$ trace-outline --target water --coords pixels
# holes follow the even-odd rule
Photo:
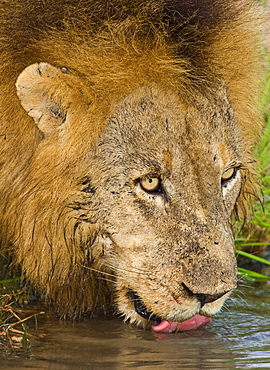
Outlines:
[[[38,319],[38,328],[29,328],[34,337],[31,342],[31,347],[10,353],[0,350],[0,369],[48,369],[53,370],[80,369],[131,369],[135,368],[150,369],[194,369],[270,369],[270,284],[258,286],[244,286],[238,289],[223,309],[210,324],[195,331],[184,332],[173,334],[157,334],[139,329],[123,322],[120,318],[94,318],[87,321],[78,323],[62,322],[44,317]]]

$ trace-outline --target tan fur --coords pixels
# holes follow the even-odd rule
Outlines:
[[[236,283],[236,274],[231,217],[234,208],[240,215],[245,216],[250,195],[256,188],[252,150],[260,132],[259,117],[255,104],[258,97],[259,61],[256,11],[244,1],[191,1],[185,6],[185,1],[111,1],[106,5],[100,0],[66,1],[39,1],[3,0],[0,13],[1,87],[0,91],[1,107],[0,115],[1,167],[0,187],[1,197],[1,236],[3,249],[9,248],[16,264],[20,264],[31,282],[46,294],[60,316],[78,317],[100,305],[106,308],[114,304],[125,317],[142,324],[144,320],[135,312],[130,291],[137,292],[148,310],[165,319],[182,321],[199,312],[209,316],[217,312]],[[162,188],[155,194],[145,192],[139,182],[146,177],[157,177],[162,183]],[[218,295],[226,292],[223,297],[201,307],[196,294]],[[233,167],[239,168],[234,178],[221,187],[222,173]]]

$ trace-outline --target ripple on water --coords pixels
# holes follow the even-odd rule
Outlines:
[[[23,368],[42,369],[118,369],[132,368],[155,369],[236,369],[270,369],[270,307],[269,286],[244,286],[238,289],[226,305],[223,311],[216,316],[210,324],[195,331],[184,332],[172,334],[158,333],[141,330],[124,323],[119,318],[96,318],[85,322],[73,323],[68,322],[60,323],[56,320],[40,317],[37,332],[32,327],[31,332],[40,335],[40,339],[33,340],[31,348],[24,352],[3,355],[0,359],[1,369]]]

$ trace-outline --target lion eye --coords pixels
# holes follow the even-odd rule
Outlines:
[[[222,184],[225,183],[230,180],[235,176],[238,169],[237,167],[233,167],[231,168],[230,168],[223,172],[221,179],[221,182]]]
[[[155,177],[147,177],[141,179],[140,182],[142,189],[146,191],[147,192],[155,192],[160,191],[160,184],[161,182],[159,178]]]

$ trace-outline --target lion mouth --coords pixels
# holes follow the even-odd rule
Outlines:
[[[162,318],[152,312],[147,311],[147,309],[146,307],[140,298],[137,294],[137,293],[130,289],[129,291],[129,295],[132,296],[132,299],[134,303],[134,308],[137,314],[138,314],[145,319],[150,321],[154,321],[156,324],[160,324],[162,322]]]
[[[128,292],[129,297],[133,300],[134,304],[134,308],[137,314],[138,314],[143,318],[149,321],[153,321],[152,329],[154,332],[158,332],[169,333],[176,331],[182,331],[193,330],[198,328],[210,322],[211,322],[211,318],[201,315],[197,314],[189,319],[182,322],[170,322],[166,320],[163,320],[160,316],[156,315],[152,312],[147,311],[146,307],[136,292],[131,289],[130,288]]]

